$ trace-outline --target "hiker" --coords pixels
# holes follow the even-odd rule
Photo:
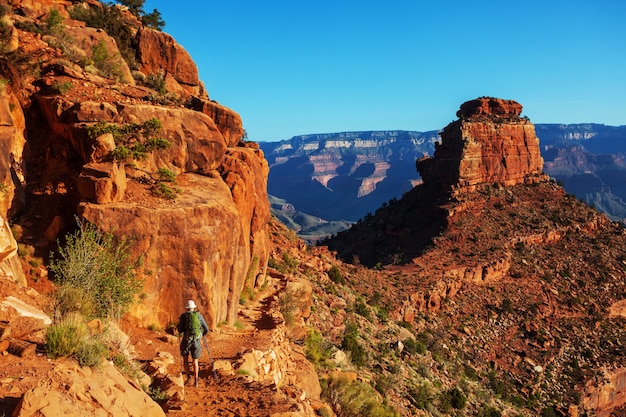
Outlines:
[[[180,341],[180,353],[184,360],[184,369],[189,381],[191,377],[189,370],[189,359],[190,353],[193,360],[194,374],[194,385],[198,387],[199,359],[202,352],[201,339],[209,330],[205,320],[199,311],[197,311],[197,306],[193,300],[189,300],[185,306],[186,311],[180,316],[177,328],[179,333],[183,337]]]

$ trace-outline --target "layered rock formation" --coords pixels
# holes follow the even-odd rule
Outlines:
[[[266,190],[268,166],[258,146],[243,141],[244,131],[240,115],[209,99],[192,58],[170,35],[142,27],[140,22],[126,10],[120,12],[132,35],[137,69],[132,74],[114,39],[101,29],[85,27],[85,23],[70,19],[69,7],[100,8],[98,1],[81,3],[58,1],[42,6],[37,2],[13,1],[26,17],[17,17],[24,28],[24,22],[39,24],[52,6],[65,18],[61,30],[40,36],[15,28],[18,42],[15,50],[36,54],[43,63],[41,74],[5,70],[11,84],[0,95],[0,130],[5,158],[0,170],[6,196],[0,204],[5,220],[16,212],[23,212],[24,242],[44,252],[75,225],[75,215],[96,225],[103,231],[134,239],[133,256],[145,259],[137,278],[144,280],[146,297],[129,315],[137,323],[164,327],[176,320],[185,299],[195,299],[213,328],[220,322],[232,322],[236,319],[239,296],[249,276],[250,286],[267,265],[269,206]],[[109,65],[98,69],[83,67],[73,57],[92,57],[97,45],[104,46],[110,59]],[[138,157],[114,156],[114,151],[140,145]],[[15,254],[16,244],[7,237],[3,259]],[[167,91],[157,90],[146,79],[162,79]],[[31,85],[20,91],[20,102],[12,87]],[[145,147],[148,140],[162,145],[154,149]],[[164,173],[175,178],[173,182],[166,182],[161,177]],[[153,126],[149,137],[142,126]],[[68,38],[72,40],[71,55],[64,54],[69,50]],[[154,193],[160,186],[166,193]],[[120,137],[122,131],[133,133]]]
[[[542,175],[543,161],[540,153],[539,144],[533,124],[525,118],[520,117],[522,106],[515,101],[486,97],[482,97],[462,104],[457,114],[460,119],[447,125],[441,134],[441,142],[436,144],[434,156],[430,158],[425,158],[418,161],[417,168],[424,182],[438,182],[444,190],[457,190],[470,191],[475,189],[477,185],[485,183],[497,183],[508,186],[526,182],[535,182],[546,178]]]

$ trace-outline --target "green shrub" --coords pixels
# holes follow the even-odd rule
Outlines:
[[[476,415],[478,417],[501,417],[502,415],[500,411],[495,408],[491,406],[483,405],[478,411]]]
[[[119,8],[104,4],[100,7],[85,9],[79,5],[68,9],[71,17],[77,20],[84,21],[88,27],[104,29],[107,34],[114,38],[121,55],[131,69],[137,69],[137,64],[135,59],[136,51],[133,45],[134,34],[130,27],[124,21],[123,17]]]
[[[307,358],[317,367],[325,366],[331,355],[331,350],[332,344],[324,339],[321,333],[314,329],[310,329],[305,340],[305,353]]]
[[[131,241],[125,238],[116,241],[112,234],[101,233],[93,224],[78,221],[79,228],[72,234],[67,235],[65,244],[59,246],[57,255],[51,253],[50,259],[49,270],[53,273],[58,285],[59,291],[67,292],[71,289],[82,292],[81,297],[84,297],[92,304],[95,316],[118,318],[125,312],[141,293],[143,286],[143,282],[137,279],[135,270],[141,263],[141,259],[131,260]]]
[[[425,383],[413,386],[408,386],[408,395],[407,397],[413,406],[417,408],[422,410],[426,410],[431,403],[433,402],[434,398],[434,394],[431,386],[426,381]]]
[[[163,95],[167,93],[165,81],[165,72],[160,69],[156,71],[158,72],[148,74],[145,80],[144,85],[156,91],[158,94]]]
[[[357,297],[355,301],[354,308],[355,313],[360,315],[369,321],[371,321],[371,314],[370,310],[368,306],[361,297]]]
[[[324,385],[322,394],[331,405],[341,410],[341,416],[346,417],[360,417],[364,416],[379,417],[397,417],[398,413],[390,407],[386,406],[382,401],[375,389],[368,384],[360,381],[351,381],[345,378],[332,378]]]
[[[49,357],[55,358],[71,356],[75,353],[89,333],[88,329],[80,315],[69,315],[60,322],[49,327],[46,333],[46,351]]]
[[[416,354],[423,355],[427,350],[425,344],[421,341],[412,338],[408,338],[403,341],[405,351],[406,351],[411,354]]]
[[[149,389],[148,393],[152,400],[158,403],[159,404],[163,404],[167,402],[170,398],[167,394],[166,391],[163,390],[159,387],[151,386]]]
[[[88,317],[92,317],[96,315],[96,309],[93,303],[93,297],[84,288],[67,285],[62,285],[54,292],[55,306],[55,312],[60,317],[64,317],[72,313],[78,313],[83,316]]]
[[[445,395],[451,406],[455,409],[459,410],[464,408],[468,399],[466,397],[461,390],[455,387],[448,391],[447,391]]]
[[[94,66],[99,70],[100,75],[109,78],[113,78],[118,80],[122,80],[123,74],[120,64],[116,56],[110,54],[103,40],[100,40],[92,49],[92,58]]]
[[[55,80],[50,88],[62,95],[66,94],[67,93],[73,88],[73,84],[69,81],[65,82],[59,82]]]
[[[44,22],[44,29],[45,33],[50,34],[57,34],[63,30],[63,18],[60,12],[56,9],[52,9],[49,13]]]
[[[545,408],[544,408],[541,413],[541,417],[556,417],[559,415],[554,408],[555,407],[550,406]]]
[[[95,338],[86,338],[79,344],[74,355],[81,366],[96,367],[100,365],[109,355],[109,351],[106,345],[101,341]]]
[[[167,199],[174,200],[180,192],[180,190],[176,188],[172,188],[163,182],[159,182],[153,189],[153,193],[159,197]]]
[[[162,128],[162,123],[157,118],[151,118],[141,124],[133,123],[123,125],[119,125],[108,123],[102,121],[88,127],[86,129],[87,134],[90,139],[94,139],[104,134],[110,133],[113,137],[117,147],[112,151],[111,157],[116,160],[121,161],[128,159],[141,160],[146,158],[148,152],[170,148],[171,143],[165,139],[160,138],[156,136]]]
[[[345,332],[341,345],[342,349],[349,351],[351,355],[351,360],[354,365],[358,367],[362,367],[366,363],[367,357],[365,350],[361,344],[360,345],[358,326],[354,323],[347,323]]]
[[[166,168],[160,168],[157,172],[157,174],[159,178],[159,180],[167,182],[174,182],[176,178],[176,174],[172,171]]]
[[[294,324],[296,318],[296,314],[300,308],[298,304],[304,295],[302,291],[299,291],[291,289],[285,289],[279,297],[278,301],[279,303],[279,310],[283,316],[286,325],[290,326]]]
[[[291,257],[288,252],[283,252],[282,257],[283,258],[283,262],[287,270],[293,273],[296,273],[298,264],[299,263],[297,259]]]
[[[342,284],[346,283],[338,267],[336,266],[332,266],[330,270],[327,273],[328,277],[334,282],[338,284]]]

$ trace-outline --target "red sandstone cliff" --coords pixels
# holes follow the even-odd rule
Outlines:
[[[418,161],[417,167],[424,182],[439,182],[443,190],[460,189],[471,192],[477,185],[485,183],[497,183],[507,186],[528,182],[535,182],[546,177],[542,174],[543,160],[540,154],[539,143],[533,124],[525,118],[520,117],[522,106],[515,101],[486,97],[482,97],[462,104],[457,114],[460,119],[447,125],[441,134],[441,142],[436,145],[435,156]]]
[[[131,70],[124,60],[115,40],[103,30],[85,27],[85,23],[70,18],[70,7],[99,8],[99,2],[52,1],[38,2],[13,0],[11,4],[19,13],[11,14],[7,20],[10,29],[12,50],[16,55],[36,57],[42,70],[33,71],[22,61],[2,66],[3,76],[9,80],[0,93],[0,135],[2,139],[0,174],[5,195],[0,204],[3,222],[21,212],[18,222],[24,228],[20,240],[43,252],[75,224],[74,215],[94,223],[104,231],[135,238],[134,255],[145,259],[140,276],[145,282],[146,299],[129,314],[137,323],[165,326],[176,320],[185,299],[194,298],[207,313],[210,326],[235,320],[241,291],[245,285],[254,285],[254,277],[267,266],[269,206],[266,190],[268,167],[263,154],[255,144],[245,143],[241,118],[237,113],[209,99],[190,55],[168,34],[144,28],[130,13],[122,10],[122,16],[128,23],[135,47],[135,69]],[[141,124],[152,119],[160,121],[159,139],[167,141],[170,147],[147,153],[145,158],[115,160],[111,153],[119,144],[111,133],[90,137],[89,129],[102,122],[119,127]],[[8,227],[3,227],[2,268],[17,281],[26,282],[16,266],[16,243]],[[44,22],[50,9],[57,9],[63,18],[62,32],[38,34],[26,30],[27,24],[45,27]],[[159,169],[174,173],[176,181],[168,185],[176,195],[172,200],[152,193]],[[96,45],[105,45],[111,67],[97,69],[83,65],[80,57],[91,57]],[[146,79],[161,76],[167,91],[156,91]]]

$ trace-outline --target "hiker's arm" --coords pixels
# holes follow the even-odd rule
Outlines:
[[[201,314],[200,316],[200,320],[203,332],[203,335],[207,334],[209,331],[208,325],[207,324],[203,316]]]
[[[181,315],[177,326],[178,333],[180,334],[184,333],[185,328],[186,326],[184,323],[185,316],[183,315]]]

